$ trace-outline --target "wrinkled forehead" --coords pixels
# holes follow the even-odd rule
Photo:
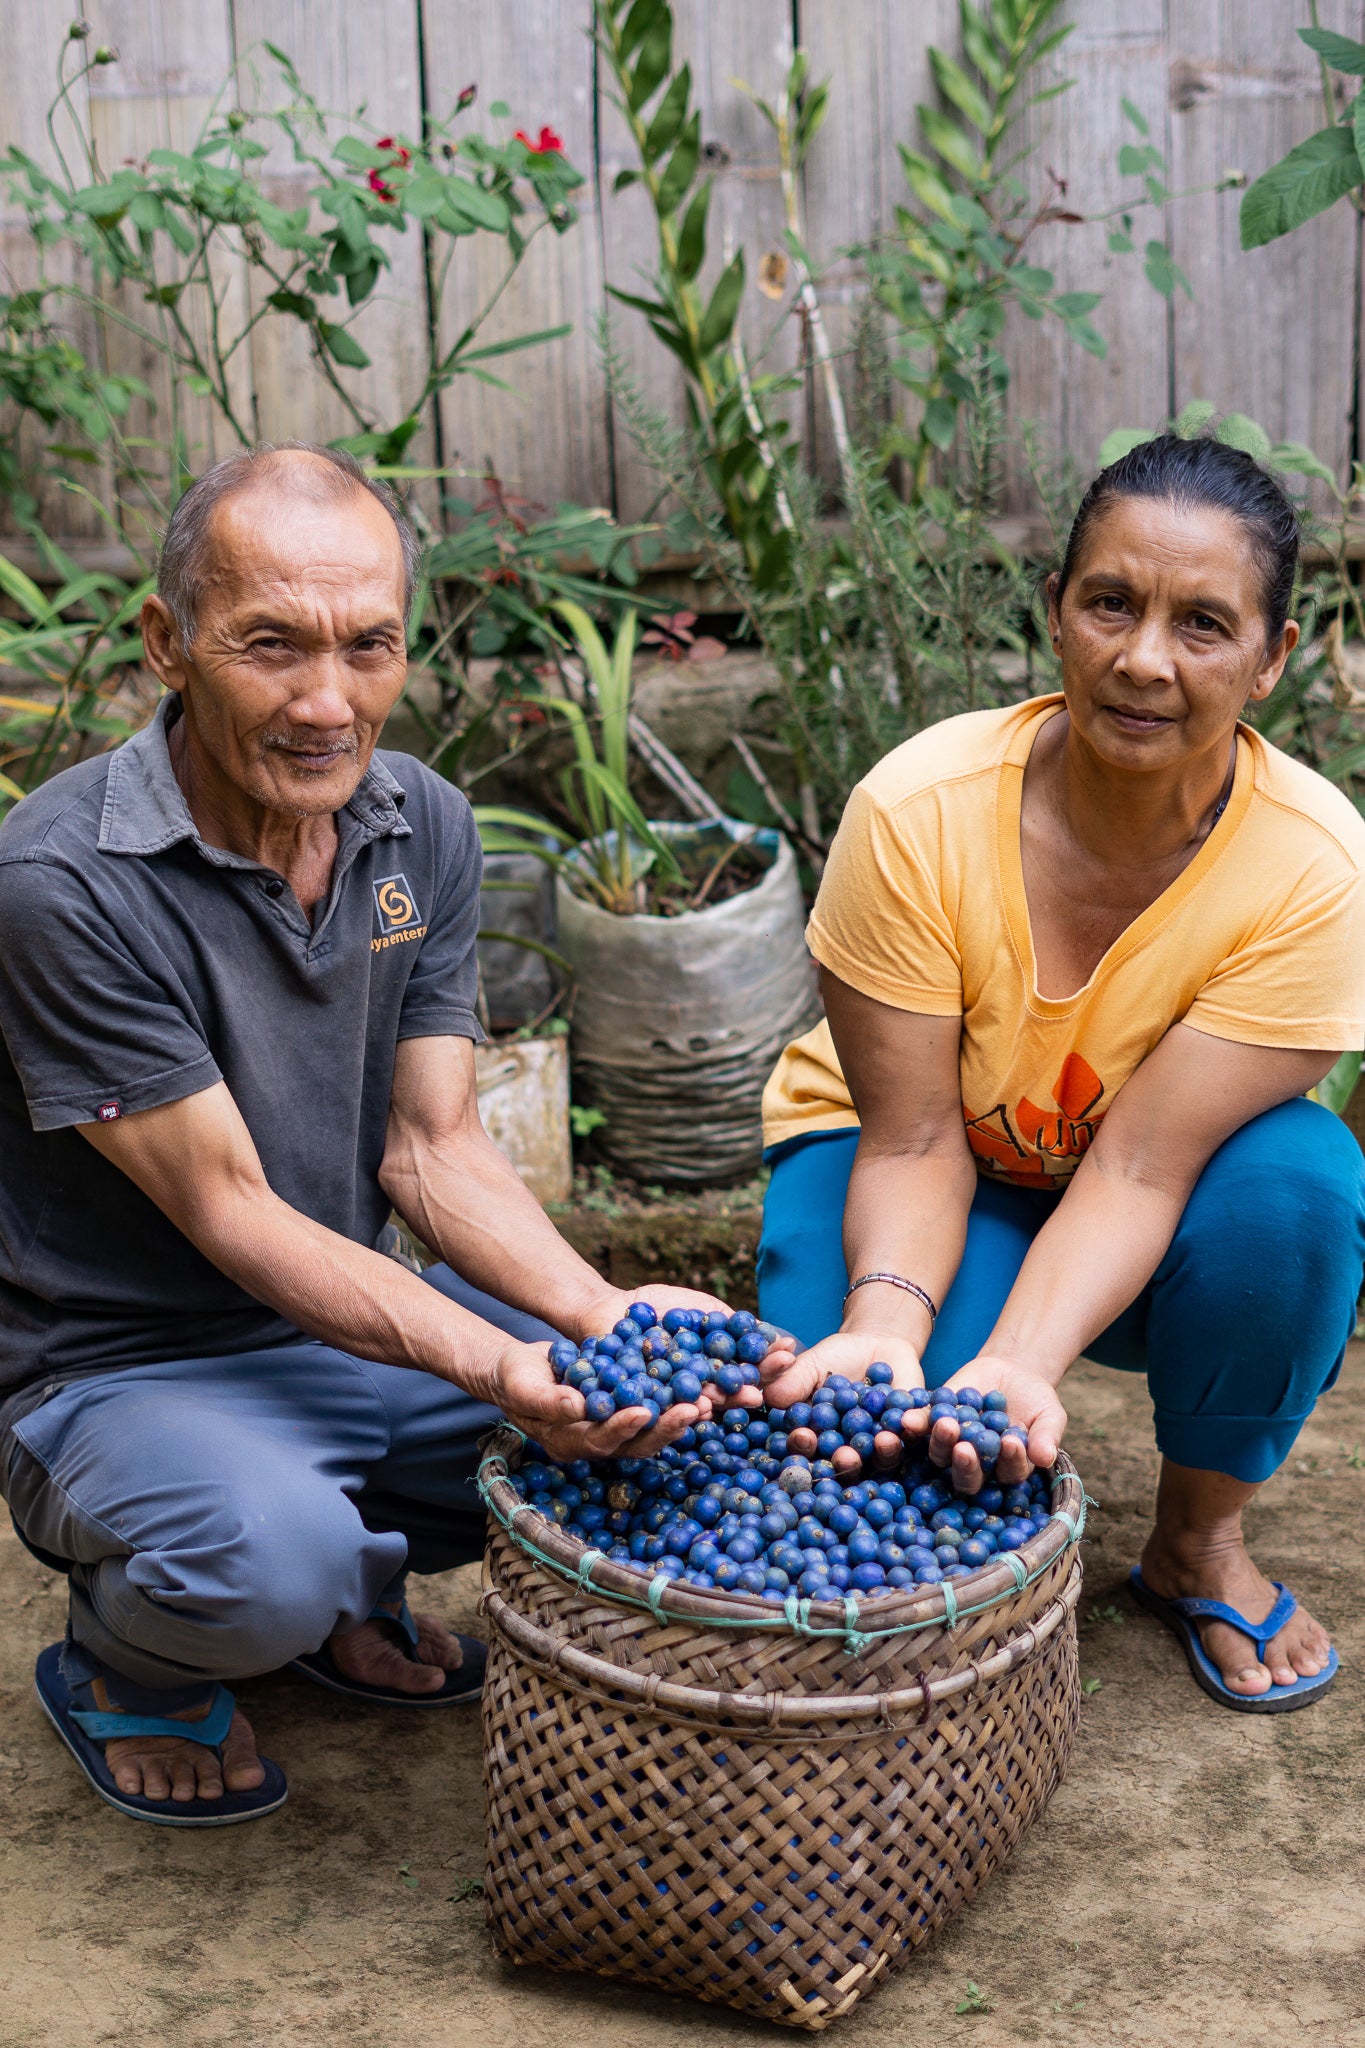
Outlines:
[[[1164,498],[1120,496],[1102,506],[1089,523],[1073,569],[1073,581],[1078,588],[1098,575],[1120,574],[1126,582],[1219,587],[1229,601],[1259,609],[1261,573],[1256,550],[1243,522],[1225,509]]]
[[[206,529],[202,577],[202,619],[264,604],[309,618],[325,611],[402,616],[404,607],[404,563],[398,530],[385,508],[365,491],[322,495],[274,480],[252,484],[226,497],[214,507]]]

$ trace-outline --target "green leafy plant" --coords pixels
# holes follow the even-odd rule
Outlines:
[[[1299,37],[1319,58],[1326,125],[1290,151],[1249,185],[1241,205],[1240,228],[1243,249],[1257,248],[1290,233],[1346,196],[1358,211],[1365,211],[1365,87],[1354,86],[1345,108],[1339,112],[1332,74],[1337,73],[1355,81],[1365,78],[1365,43],[1319,27],[1316,5],[1312,5],[1313,25],[1298,30]]]
[[[36,422],[43,433],[42,465],[68,470],[72,464],[98,465],[100,449],[108,442],[113,423],[123,420],[134,398],[150,399],[150,390],[140,378],[102,373],[55,327],[45,307],[50,292],[34,289],[0,297],[0,494],[21,524],[32,527],[39,507],[32,486],[32,451],[20,445],[25,422]]]
[[[137,674],[142,648],[137,619],[151,580],[130,584],[109,573],[84,571],[50,542],[43,542],[47,562],[58,586],[49,595],[8,559],[0,555],[0,590],[21,617],[0,619],[0,676],[21,683],[24,694],[0,694],[0,814],[57,770],[126,737],[142,721],[131,700],[147,688]]]
[[[909,194],[896,211],[896,232],[865,249],[868,272],[877,301],[892,320],[897,346],[890,373],[920,400],[920,418],[914,430],[891,429],[884,451],[901,455],[908,465],[912,491],[921,491],[931,478],[936,455],[954,445],[961,408],[973,401],[984,369],[1003,385],[1007,370],[996,348],[1011,303],[1032,319],[1053,315],[1081,347],[1102,357],[1106,344],[1089,319],[1100,294],[1058,291],[1052,272],[1026,260],[1032,236],[1047,223],[1081,219],[1063,204],[1064,190],[1053,177],[1041,197],[1029,195],[1005,149],[1008,126],[1023,106],[1060,95],[1071,81],[1063,79],[1030,91],[1037,68],[1068,38],[1074,24],[1054,25],[1062,0],[994,0],[979,9],[960,0],[965,67],[936,47],[928,55],[945,107],[917,107],[924,150],[898,146]]]
[[[576,218],[570,196],[583,181],[547,130],[538,147],[521,139],[491,140],[464,125],[475,93],[467,88],[444,119],[428,121],[420,135],[369,136],[353,121],[342,134],[305,88],[289,56],[272,44],[262,46],[292,97],[280,108],[225,104],[250,88],[250,67],[236,66],[193,141],[184,150],[152,149],[145,162],[106,170],[77,111],[72,88],[116,55],[103,46],[71,63],[84,38],[73,34],[62,43],[48,129],[57,168],[50,171],[15,146],[0,156],[0,179],[23,214],[45,270],[31,298],[47,320],[64,300],[85,306],[103,326],[122,329],[170,365],[171,418],[164,424],[168,468],[153,470],[150,450],[123,435],[118,424],[129,393],[69,359],[37,394],[65,420],[90,428],[92,407],[119,456],[121,482],[133,488],[154,521],[173,503],[190,460],[184,397],[207,399],[242,446],[256,438],[242,402],[239,366],[248,339],[263,321],[285,321],[306,330],[316,370],[341,401],[354,430],[342,445],[384,467],[400,465],[430,400],[456,377],[467,374],[496,383],[492,361],[569,331],[562,326],[487,342],[481,332],[539,232],[564,232]],[[354,314],[369,301],[390,263],[390,240],[412,230],[425,237],[437,306],[460,245],[476,234],[503,244],[502,274],[451,342],[439,338],[434,320],[424,322],[425,361],[396,418],[379,419],[354,380],[370,359],[351,328]],[[266,190],[259,167],[269,151],[261,134],[286,137],[295,161],[313,178],[304,205],[283,208]],[[225,280],[246,270],[251,292],[230,294]],[[43,414],[10,379],[6,395]],[[64,150],[57,116],[75,138]]]
[[[990,2014],[994,2009],[993,2004],[974,1981],[968,1980],[966,1987],[966,1995],[953,2009],[956,2016],[972,2014]]]
[[[669,845],[648,822],[629,789],[631,670],[636,639],[636,613],[626,610],[610,652],[589,615],[576,603],[558,599],[553,607],[571,628],[585,673],[599,736],[595,743],[589,708],[568,697],[543,696],[530,700],[567,721],[576,757],[560,778],[563,801],[582,838],[572,861],[561,866],[570,885],[619,915],[645,909],[645,880],[652,874],[676,883],[683,878]]]
[[[609,286],[612,297],[642,314],[656,337],[681,362],[699,457],[752,577],[773,588],[786,571],[790,523],[782,516],[780,454],[789,429],[771,410],[770,400],[794,380],[770,375],[751,376],[735,327],[746,282],[745,251],[736,250],[712,285],[702,285],[712,178],[702,173],[701,114],[694,104],[690,66],[672,69],[673,15],[667,0],[596,0],[596,37],[618,106],[639,154],[639,168],[620,171],[614,190],[638,183],[648,195],[657,223],[657,262],[648,296]],[[806,141],[813,132],[814,115],[806,117]]]

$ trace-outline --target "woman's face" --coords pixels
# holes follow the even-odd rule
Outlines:
[[[1160,499],[1119,498],[1104,509],[1092,524],[1059,605],[1054,582],[1049,591],[1049,625],[1061,658],[1063,687],[1073,728],[1104,762],[1121,769],[1157,771],[1226,747],[1244,705],[1270,695],[1299,636],[1292,621],[1268,649],[1259,572],[1241,523],[1229,513],[1206,507],[1182,508]]]

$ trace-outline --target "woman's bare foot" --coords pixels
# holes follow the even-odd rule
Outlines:
[[[195,1799],[216,1800],[225,1792],[248,1792],[260,1786],[266,1774],[257,1756],[253,1730],[243,1714],[237,1710],[222,1746],[222,1762],[214,1750],[192,1741],[160,1736],[137,1736],[110,1739],[104,1744],[106,1760],[119,1790],[126,1794],[182,1803]],[[95,1679],[92,1691],[101,1712],[121,1712],[109,1702],[103,1679]],[[192,1722],[206,1718],[206,1707],[164,1717]]]
[[[415,1615],[419,1641],[414,1651],[395,1640],[379,1621],[369,1620],[350,1630],[332,1634],[327,1646],[334,1663],[349,1677],[366,1684],[392,1688],[415,1694],[435,1693],[442,1688],[445,1672],[459,1670],[463,1658],[459,1641],[435,1616]]]
[[[1256,1623],[1265,1619],[1279,1595],[1250,1558],[1241,1531],[1241,1509],[1257,1488],[1221,1474],[1176,1466],[1165,1461],[1159,1488],[1156,1525],[1141,1556],[1142,1579],[1162,1598],[1193,1597],[1223,1601]],[[1231,1625],[1214,1620],[1198,1622],[1202,1643],[1230,1690],[1252,1698],[1276,1685],[1292,1686],[1300,1677],[1316,1677],[1326,1669],[1331,1642],[1322,1626],[1300,1605],[1258,1658],[1252,1639]]]

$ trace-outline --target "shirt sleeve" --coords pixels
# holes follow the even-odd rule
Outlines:
[[[174,970],[144,926],[135,931],[136,951],[76,871],[60,861],[27,858],[0,866],[0,1027],[22,1087],[33,1128],[42,1131],[112,1119],[189,1097],[222,1078]]]
[[[463,794],[447,784],[437,784],[433,825],[444,841],[445,853],[438,878],[435,900],[404,995],[398,1026],[398,1039],[439,1036],[464,1036],[480,1044],[486,1037],[476,1015],[478,976],[476,944],[480,918],[482,852],[472,808]]]
[[[1182,1021],[1208,1035],[1250,1045],[1339,1052],[1365,1045],[1365,873],[1337,868],[1335,873],[1296,893],[1277,915],[1218,966],[1199,991]]]
[[[888,810],[860,785],[850,798],[833,845],[807,929],[807,944],[818,961],[852,988],[893,1008],[936,1015],[961,1015],[963,1008],[962,959],[940,887],[936,853],[937,817],[927,806],[914,818],[903,808]]]

